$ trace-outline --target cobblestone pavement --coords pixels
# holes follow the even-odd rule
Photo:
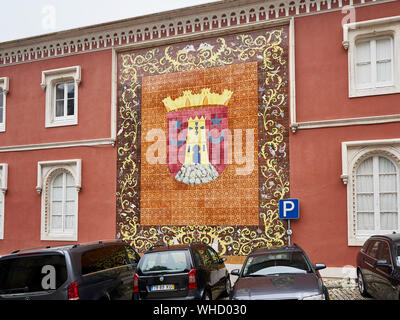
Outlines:
[[[324,278],[324,283],[328,289],[330,296],[331,300],[373,300],[370,298],[365,298],[361,296],[358,289],[357,284],[354,280],[348,281],[350,280],[325,280]]]

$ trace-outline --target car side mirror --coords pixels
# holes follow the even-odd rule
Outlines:
[[[240,275],[240,270],[239,269],[235,269],[231,271],[231,275],[238,276]]]
[[[224,258],[220,258],[219,261],[220,264],[224,263],[227,259],[223,257]]]
[[[316,265],[315,263],[315,269],[316,271],[321,270],[326,268],[326,265],[321,263],[317,263]]]
[[[392,265],[386,262],[388,261],[384,260],[378,260],[375,264],[375,268],[379,267],[383,267],[392,268]]]

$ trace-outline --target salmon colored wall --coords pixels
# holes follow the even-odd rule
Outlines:
[[[116,231],[116,149],[111,146],[101,146],[99,147],[85,147],[22,152],[0,153],[0,163],[8,163],[8,188],[5,198],[5,215],[4,240],[0,240],[0,255],[18,249],[49,245],[72,243],[66,242],[40,241],[41,197],[35,189],[37,182],[37,162],[42,161],[77,159],[82,159],[82,188],[79,193],[78,242],[83,242],[104,239],[114,239]]]
[[[380,115],[397,114],[399,97],[397,94],[348,99],[348,51],[342,47],[343,35],[341,22],[346,15],[339,11],[329,13],[313,15],[295,19],[296,47],[296,98],[297,106],[296,110],[297,122]],[[400,6],[397,1],[384,4],[361,7],[356,10],[356,21],[362,21],[400,15]]]
[[[355,265],[356,255],[360,247],[348,247],[347,208],[347,187],[339,177],[342,173],[341,142],[348,141],[399,138],[400,123],[302,130],[290,135],[290,197],[300,199],[300,220],[292,222],[293,235],[292,239],[306,250],[314,263],[320,262],[332,267],[341,267],[345,265]],[[347,51],[342,47],[343,34],[341,23],[344,16],[340,11],[298,18],[295,22],[296,36],[296,110],[297,122],[394,114],[398,114],[400,94],[348,99],[348,92]],[[400,7],[398,3],[393,2],[384,4],[364,7],[356,9],[356,21],[368,20],[391,16],[400,15]]]
[[[110,137],[111,86],[112,54],[111,50],[107,50],[47,60],[4,67],[0,67],[0,77],[9,77],[10,85],[10,90],[7,96],[6,127],[6,132],[0,134],[0,146],[34,144],[49,142],[72,141],[86,139],[105,138]],[[82,80],[79,86],[78,117],[78,125],[65,127],[45,128],[45,91],[40,87],[42,71],[67,67],[81,65]]]

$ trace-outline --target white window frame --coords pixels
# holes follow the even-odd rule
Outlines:
[[[6,130],[6,97],[9,91],[9,78],[7,77],[0,77],[0,92],[4,93],[0,96],[0,100],[2,97],[3,101],[3,121],[4,122],[0,123],[0,132],[5,132]]]
[[[378,140],[358,141],[342,142],[342,173],[341,178],[347,187],[347,214],[348,236],[348,246],[362,246],[372,233],[377,234],[386,234],[390,231],[371,231],[371,233],[364,233],[366,234],[357,233],[357,225],[355,178],[356,170],[361,162],[372,156],[381,156],[389,159],[394,163],[395,163],[398,169],[400,168],[400,139],[389,139],[385,140]],[[400,181],[399,174],[397,189],[400,196]],[[400,198],[398,195],[398,210],[400,210]],[[398,218],[400,223],[400,211]]]
[[[52,241],[78,241],[78,229],[79,207],[79,193],[81,189],[81,159],[73,159],[69,160],[45,161],[38,162],[37,175],[37,184],[36,189],[39,195],[41,193],[41,240]],[[76,205],[76,217],[73,233],[52,233],[50,229],[51,186],[54,179],[62,172],[70,173],[74,179],[77,192]]]
[[[368,96],[389,94],[400,93],[400,16],[357,22],[343,25],[343,46],[348,52],[348,76],[349,98],[363,97]],[[357,86],[356,75],[356,46],[358,42],[365,41],[375,41],[389,36],[392,40],[392,77],[393,81],[385,83],[376,83],[364,86]],[[377,66],[373,64],[373,57],[376,53],[375,50],[371,50],[371,65],[373,69]],[[376,74],[372,69],[371,74]]]
[[[42,71],[42,79],[41,86],[46,92],[45,117],[45,128],[55,127],[77,125],[78,123],[78,88],[81,82],[81,66],[73,66],[71,67],[64,68]],[[56,84],[73,81],[75,86],[74,89],[74,116],[55,117]]]
[[[2,163],[1,165],[0,163],[0,195],[2,202],[1,200],[0,209],[0,240],[4,240],[4,236],[5,208],[5,195],[7,191],[8,177],[8,164],[6,164]]]

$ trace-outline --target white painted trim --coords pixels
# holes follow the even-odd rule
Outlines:
[[[365,28],[370,28],[378,26],[383,24],[385,25],[393,23],[399,23],[400,21],[400,16],[394,16],[390,17],[387,17],[383,18],[364,21],[356,22],[351,23],[343,25],[343,40],[342,45],[346,51],[349,47],[349,30],[355,30]]]
[[[352,23],[343,25],[343,46],[348,52],[348,94],[349,98],[353,98],[378,95],[393,94],[400,93],[400,16],[377,19]],[[385,36],[392,38],[392,46],[393,50],[392,55],[392,66],[393,80],[385,86],[376,84],[374,87],[358,87],[356,81],[356,42],[360,40],[373,40]],[[373,61],[371,61],[373,69],[374,67]],[[372,58],[375,55],[372,51]]]
[[[299,122],[295,123],[294,127],[292,123],[292,129],[315,129],[322,128],[339,127],[348,126],[367,125],[380,124],[385,123],[400,122],[400,114],[392,114],[394,115],[374,116],[368,117],[348,118],[327,120]]]
[[[5,195],[7,190],[8,178],[8,164],[4,163],[0,164],[0,195],[2,202],[1,200],[0,209],[0,240],[4,240],[4,232],[5,224],[4,226],[5,216]]]
[[[38,162],[37,173],[37,184],[36,189],[39,194],[41,194],[41,241],[78,241],[78,230],[79,208],[79,192],[81,189],[81,179],[82,169],[81,159],[72,159],[70,160],[66,160],[44,161]],[[52,234],[47,230],[49,217],[46,217],[46,213],[49,215],[47,211],[49,207],[49,198],[48,189],[45,185],[49,183],[53,173],[59,169],[63,169],[71,173],[74,179],[77,193],[76,202],[76,207],[75,232],[71,234]],[[48,190],[46,191],[42,192],[42,190]]]
[[[112,63],[111,84],[111,127],[110,125],[111,131],[111,139],[116,140],[117,120],[117,105],[118,85],[118,81],[117,74],[118,70],[117,63],[118,56],[116,51],[114,47],[112,50]]]
[[[73,66],[70,67],[48,70],[42,72],[42,76],[41,87],[46,91],[45,114],[45,127],[47,128],[65,126],[74,125],[78,125],[78,100],[79,102],[78,88],[81,82],[81,66]],[[73,80],[75,85],[74,98],[74,105],[75,111],[75,115],[62,120],[56,119],[55,114],[55,87],[57,83],[67,81],[71,81],[69,80]]]
[[[354,195],[353,172],[358,162],[362,160],[364,156],[371,154],[381,154],[392,158],[397,161],[398,166],[400,166],[400,138],[396,138],[392,139],[371,140],[353,141],[342,142],[342,173],[340,177],[347,188],[347,216],[348,238],[348,246],[362,246],[366,240],[371,236],[369,235],[356,235],[355,218],[354,208],[355,204]]]
[[[84,140],[74,141],[54,142],[38,144],[19,145],[15,146],[8,146],[0,147],[0,153],[5,152],[13,152],[28,151],[37,150],[54,149],[63,148],[82,147],[93,146],[110,145],[115,146],[115,139],[109,138],[104,138],[102,139],[98,139]]]
[[[290,93],[290,126],[294,134],[298,126],[296,122],[296,87],[295,64],[295,60],[296,62],[295,55],[295,19],[291,17],[289,28],[289,71]]]
[[[6,130],[6,123],[7,99],[6,97],[9,92],[9,78],[7,77],[0,77],[0,91],[4,92],[3,93],[3,123],[0,124],[0,132],[5,132]]]

